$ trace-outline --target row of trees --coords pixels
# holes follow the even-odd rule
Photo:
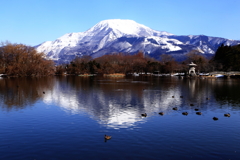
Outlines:
[[[60,73],[66,72],[69,74],[81,74],[88,73],[86,74],[100,73],[104,73],[108,74],[113,73],[124,73],[124,74],[136,72],[138,73],[143,72],[148,72],[152,73],[155,71],[159,71],[159,73],[188,72],[188,64],[192,62],[197,64],[196,71],[199,72],[224,71],[240,71],[240,45],[233,46],[229,46],[221,45],[216,52],[216,53],[211,59],[204,57],[198,50],[193,50],[186,55],[186,61],[178,62],[170,55],[165,54],[161,55],[159,61],[144,55],[144,53],[140,52],[134,55],[131,55],[120,53],[102,56],[93,60],[87,56],[79,58],[79,57],[75,58],[70,64],[63,66],[57,66],[57,73],[62,74]]]
[[[57,74],[61,74],[65,73],[70,74],[94,74],[96,73],[101,74],[124,73],[122,74],[135,73],[133,72],[140,73],[148,73],[146,72],[152,73],[157,71],[160,73],[186,72],[187,72],[188,68],[187,64],[191,62],[197,63],[199,67],[198,66],[199,71],[207,71],[211,69],[209,66],[209,60],[203,56],[195,52],[197,51],[193,51],[187,54],[187,59],[180,63],[175,60],[172,56],[165,54],[161,55],[161,60],[159,61],[156,60],[147,56],[145,56],[143,52],[139,52],[134,55],[119,53],[109,55],[105,55],[101,57],[92,60],[90,56],[85,56],[80,58],[78,57],[69,63],[71,64],[57,66],[56,71]]]
[[[214,57],[210,60],[205,57],[195,50],[192,51],[186,55],[186,60],[181,62],[177,62],[171,55],[164,54],[160,56],[160,61],[147,56],[145,56],[143,52],[139,52],[134,55],[119,53],[112,54],[93,59],[89,56],[77,57],[72,61],[68,64],[61,65],[55,66],[53,61],[49,60],[45,58],[43,53],[39,53],[32,47],[21,44],[14,44],[6,42],[0,46],[0,73],[6,74],[10,76],[37,76],[59,74],[65,74],[63,73],[72,74],[104,74],[121,73],[125,74],[132,73],[145,73],[149,72],[152,73],[157,71],[161,73],[187,72],[188,68],[187,64],[193,62],[197,64],[197,72],[207,72],[219,70],[220,71],[231,71],[229,70],[240,71],[240,45],[234,46],[227,46],[221,45],[218,49]]]
[[[6,42],[1,45],[0,50],[0,73],[6,74],[10,76],[36,76],[49,75],[54,74],[55,70],[54,62],[46,59],[43,53],[37,53],[37,51],[32,47],[21,44],[14,44]]]
[[[59,74],[66,72],[69,74],[96,74],[94,73],[103,74],[122,73],[124,74],[136,72],[140,73],[141,72],[151,72],[160,70],[161,66],[162,65],[155,60],[144,56],[145,55],[141,52],[138,53],[134,55],[128,55],[121,53],[113,54],[109,55],[105,55],[101,57],[97,58],[93,60],[88,56],[86,56],[79,58],[78,57],[73,60],[70,64],[57,66],[56,72]]]

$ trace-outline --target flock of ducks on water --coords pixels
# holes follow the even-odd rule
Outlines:
[[[104,135],[105,143],[108,139],[109,141],[112,137],[108,135]],[[144,113],[140,115],[143,117],[147,117],[147,113]],[[223,115],[226,117],[230,117],[230,113],[227,113]],[[188,112],[182,112],[183,115],[188,115]],[[214,119],[215,121],[219,119],[217,117],[213,117],[213,121]],[[200,112],[196,112],[197,115],[202,115],[202,113]],[[164,115],[164,112],[159,112],[159,115]],[[177,110],[177,107],[174,107],[173,110]],[[196,108],[195,111],[196,111],[200,110]]]
[[[113,136],[105,135],[104,136],[105,141],[110,140],[112,137]],[[200,110],[196,108],[194,110],[199,112],[196,112],[197,115],[202,115],[202,113],[198,111]],[[227,113],[223,115],[226,117],[230,117],[231,116],[230,113]],[[143,117],[147,117],[147,113],[144,113],[140,115]],[[188,112],[182,112],[183,115],[188,115]],[[159,115],[164,115],[164,112],[159,112]],[[176,107],[171,108],[174,110],[178,110],[178,108]],[[217,117],[213,117],[213,120],[218,120],[218,118]],[[190,104],[190,106],[194,106],[194,104]],[[180,98],[183,98],[183,96],[180,96]],[[206,98],[206,100],[209,100],[209,98]],[[43,93],[44,94],[45,94],[44,90]],[[174,96],[171,97],[174,98]]]
[[[202,111],[201,113],[198,108],[193,109],[198,112],[195,113],[198,115],[202,115]],[[230,113],[225,113],[224,116],[226,117],[230,117],[231,116]],[[147,113],[144,113],[140,115],[143,117],[147,117]],[[186,115],[187,117],[188,113],[189,112],[182,112],[182,115]],[[164,112],[158,112],[160,113],[158,114],[163,116],[164,114]],[[178,108],[176,107],[171,108],[174,110],[178,110]],[[213,120],[218,120],[218,118],[217,117],[213,117]],[[194,104],[190,104],[190,106],[194,106]],[[183,98],[183,96],[180,96],[180,98]],[[209,100],[209,98],[206,98],[206,100]],[[174,98],[174,96],[171,97]]]
[[[201,113],[198,108],[193,109],[195,110],[197,115],[202,115],[202,111]],[[111,136],[106,135],[104,136],[105,140],[106,141],[111,139]],[[230,113],[225,113],[224,116],[226,117],[230,117],[231,116]],[[144,113],[140,115],[143,117],[147,117],[147,113]],[[186,115],[187,117],[188,113],[189,112],[182,112],[182,115]],[[163,116],[164,114],[164,112],[159,112],[159,115]],[[213,117],[214,122],[215,121],[219,119],[217,117]],[[178,108],[176,107],[171,108],[174,110],[178,110]],[[190,104],[190,106],[194,106],[194,104]],[[180,96],[180,98],[183,98],[183,96]],[[209,100],[209,98],[206,98],[206,100]],[[171,97],[174,98],[174,96]]]

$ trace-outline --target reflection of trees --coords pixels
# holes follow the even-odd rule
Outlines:
[[[239,80],[238,79],[224,80],[225,79],[217,81],[216,81],[213,86],[213,93],[217,101],[222,105],[227,104],[231,104],[233,106],[237,104],[240,104],[239,94],[240,88]]]
[[[184,83],[179,87],[181,87],[181,91],[184,95],[184,99],[188,104],[193,103],[203,108],[209,107],[214,108],[218,108],[219,106],[214,105],[210,105],[213,101],[215,102],[216,101],[220,103],[220,105],[223,105],[228,104],[231,106],[233,106],[240,103],[239,95],[238,93],[240,89],[240,86],[238,80],[230,79],[231,80],[221,79],[203,79],[205,80],[197,79],[190,79],[188,80],[182,80],[186,82]],[[211,100],[206,100],[206,98],[208,98]]]
[[[43,91],[47,92],[53,85],[53,79],[50,77],[45,77],[41,78],[16,78],[0,79],[0,93],[1,107],[10,110],[14,108],[16,109],[20,109],[30,105],[33,105],[37,100],[43,96]]]

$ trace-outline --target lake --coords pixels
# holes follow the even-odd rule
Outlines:
[[[60,160],[99,159],[109,160],[118,159],[158,159],[169,160],[182,159],[186,160],[217,159],[230,160],[239,159],[240,155],[240,79],[179,79],[175,77],[144,77],[112,78],[65,76],[61,77],[25,78],[16,78],[0,79],[0,159],[13,160]],[[104,135],[112,136],[111,140],[105,140]],[[231,117],[225,117],[224,113],[230,113]],[[182,115],[185,111],[189,115]],[[216,116],[219,120],[212,120]],[[202,115],[196,115],[199,111]],[[163,111],[164,115],[158,113]],[[146,117],[142,116],[146,112]]]

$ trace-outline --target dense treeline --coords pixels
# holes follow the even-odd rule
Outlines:
[[[80,58],[78,57],[73,60],[70,64],[57,66],[56,71],[57,74],[61,74],[65,73],[70,74],[105,74],[120,73],[124,74],[133,73],[166,73],[183,72],[187,72],[188,68],[187,64],[191,62],[197,63],[199,66],[199,71],[205,71],[209,70],[208,64],[209,60],[193,51],[187,55],[187,59],[183,62],[179,63],[170,55],[164,54],[160,56],[161,61],[145,56],[143,52],[139,52],[134,55],[119,53],[109,55],[105,55],[101,57],[92,60],[90,56],[85,56]]]
[[[181,62],[177,62],[171,55],[165,54],[161,55],[159,60],[154,59],[144,55],[144,53],[140,52],[134,55],[120,53],[108,55],[103,56],[95,59],[91,59],[91,57],[85,56],[80,58],[78,57],[73,60],[70,64],[66,65],[61,65],[56,67],[57,74],[61,74],[65,73],[70,74],[92,74],[99,73],[103,74],[120,73],[126,74],[131,73],[151,73],[155,72],[162,73],[172,73],[179,72],[186,73],[188,70],[188,64],[192,62],[197,64],[196,71],[200,73],[201,72],[224,71],[240,71],[240,45],[234,46],[227,46],[221,45],[216,52],[215,56],[210,59],[206,58],[197,50],[193,50],[186,55],[186,60]]]
[[[215,70],[228,71],[240,71],[240,44],[235,46],[226,46],[222,44],[217,50],[214,57],[213,58],[211,62],[212,63],[214,64],[215,68]]]
[[[58,66],[56,70],[58,74],[62,74],[63,72],[67,72],[67,74],[96,74],[96,73],[100,74],[104,74],[121,73],[126,74],[135,72],[139,73],[146,72],[151,72],[161,70],[161,63],[160,63],[153,59],[148,57],[144,57],[144,53],[140,52],[134,55],[129,55],[120,53],[102,56],[93,60],[90,57],[86,56],[80,58],[76,58],[70,63],[71,64]]]
[[[54,65],[53,61],[47,60],[44,58],[44,54],[42,53],[37,53],[37,51],[32,47],[21,44],[14,44],[6,42],[6,43],[1,45],[0,50],[0,73],[2,74],[6,74],[9,76],[38,76],[49,75],[54,74]]]
[[[196,71],[199,72],[224,71],[240,71],[240,45],[234,46],[227,46],[221,45],[216,52],[215,56],[210,60],[205,57],[197,50],[193,50],[186,55],[186,60],[182,62],[177,62],[171,55],[165,54],[161,55],[158,60],[146,56],[143,52],[139,52],[134,55],[119,53],[105,55],[101,57],[93,59],[89,56],[77,57],[68,64],[66,64],[55,66],[54,65],[53,61],[48,60],[45,58],[43,53],[39,53],[32,47],[21,44],[15,44],[8,43],[0,45],[0,74],[6,74],[9,76],[37,76],[59,74],[72,74],[76,75],[83,74],[108,74],[119,73],[123,74],[134,73],[165,73],[188,72],[188,64],[192,62],[197,64]]]

